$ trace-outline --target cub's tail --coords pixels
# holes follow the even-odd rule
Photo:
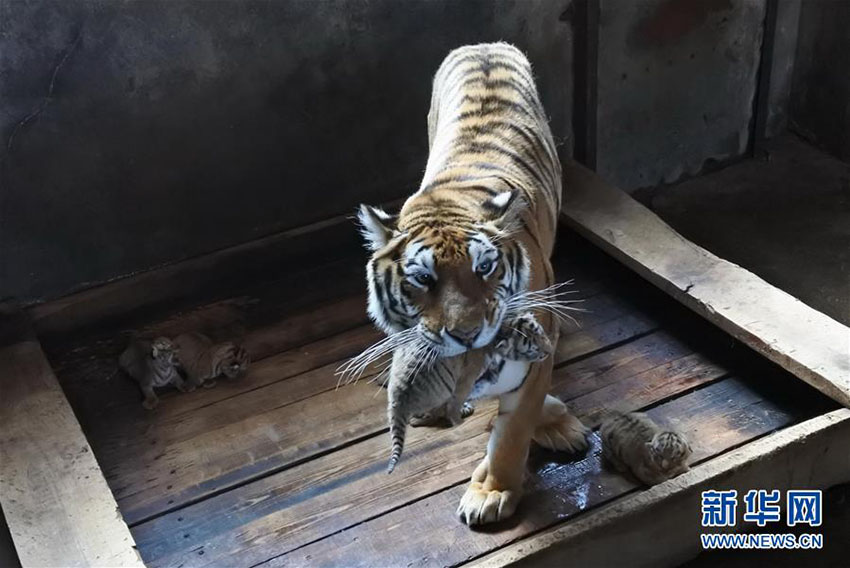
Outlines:
[[[387,473],[391,474],[400,459],[403,450],[407,425],[405,416],[392,407],[390,409],[390,418],[391,454],[388,465]]]

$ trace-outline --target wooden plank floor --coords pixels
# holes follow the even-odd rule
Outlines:
[[[587,455],[573,457],[540,451],[532,452],[527,495],[516,517],[503,525],[472,532],[453,516],[473,466],[483,457],[494,403],[480,403],[473,417],[455,429],[411,429],[404,458],[392,476],[385,473],[389,442],[386,436],[384,391],[365,381],[336,390],[335,367],[380,337],[366,320],[362,257],[337,261],[272,282],[259,282],[231,291],[219,302],[194,307],[188,298],[183,310],[164,318],[136,322],[135,329],[105,328],[51,338],[47,351],[148,566],[359,565],[458,565],[639,488],[631,481],[601,466],[597,437]],[[606,407],[649,409],[650,414],[687,432],[694,442],[694,464],[832,408],[835,404],[758,358],[570,233],[564,234],[555,258],[559,279],[574,278],[588,313],[580,314],[581,327],[568,330],[558,346],[553,391],[589,424],[595,426]],[[255,360],[247,377],[189,394],[166,392],[156,412],[142,410],[136,386],[115,371],[115,360],[131,332],[172,335],[187,330],[201,330],[216,336],[241,336]]]

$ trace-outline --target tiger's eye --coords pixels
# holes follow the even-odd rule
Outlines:
[[[491,270],[492,266],[492,261],[485,261],[477,266],[476,272],[480,275],[484,275],[488,274]]]
[[[424,273],[417,273],[414,277],[417,283],[423,286],[430,286],[433,282],[433,278],[430,274]]]

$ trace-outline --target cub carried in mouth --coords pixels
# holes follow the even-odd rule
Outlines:
[[[503,368],[511,362],[533,362],[543,360],[552,353],[553,347],[543,328],[529,312],[505,322],[491,346],[477,349],[456,356],[438,360],[426,367],[419,356],[419,346],[415,344],[404,346],[395,351],[390,369],[388,392],[388,415],[392,445],[387,473],[392,473],[402,454],[407,426],[412,416],[430,411],[443,416],[454,426],[473,411],[466,401],[470,396],[476,398],[489,395]],[[521,385],[510,385],[508,389],[513,390]]]

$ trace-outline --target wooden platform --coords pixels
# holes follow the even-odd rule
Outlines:
[[[87,441],[56,379],[24,312],[11,303],[0,303],[0,455],[0,503],[3,511],[0,520],[0,566],[142,566],[130,532],[120,515],[116,514],[117,506]],[[10,537],[14,543],[15,553],[8,548]]]
[[[366,319],[362,255],[287,274],[276,266],[280,279],[226,289],[220,301],[196,306],[191,297],[161,313],[154,310],[94,326],[87,320],[85,333],[63,324],[42,340],[51,363],[79,419],[145,562],[150,566],[322,566],[457,566],[489,555],[524,538],[568,523],[583,513],[644,491],[632,481],[602,466],[597,435],[589,452],[581,457],[533,451],[526,496],[516,516],[505,524],[474,531],[459,522],[454,512],[473,467],[483,456],[494,405],[484,402],[464,424],[454,429],[412,429],[403,460],[390,477],[384,472],[388,453],[384,391],[366,381],[336,390],[335,367],[380,337]],[[693,439],[695,466],[777,431],[835,409],[838,405],[740,345],[566,230],[555,258],[560,280],[574,278],[588,313],[580,314],[581,328],[568,331],[559,344],[553,391],[591,426],[608,407],[646,409],[653,417],[682,429]],[[173,335],[190,329],[224,337],[242,336],[255,361],[247,378],[188,394],[166,392],[156,412],[143,411],[136,386],[115,371],[115,359],[132,332]]]

